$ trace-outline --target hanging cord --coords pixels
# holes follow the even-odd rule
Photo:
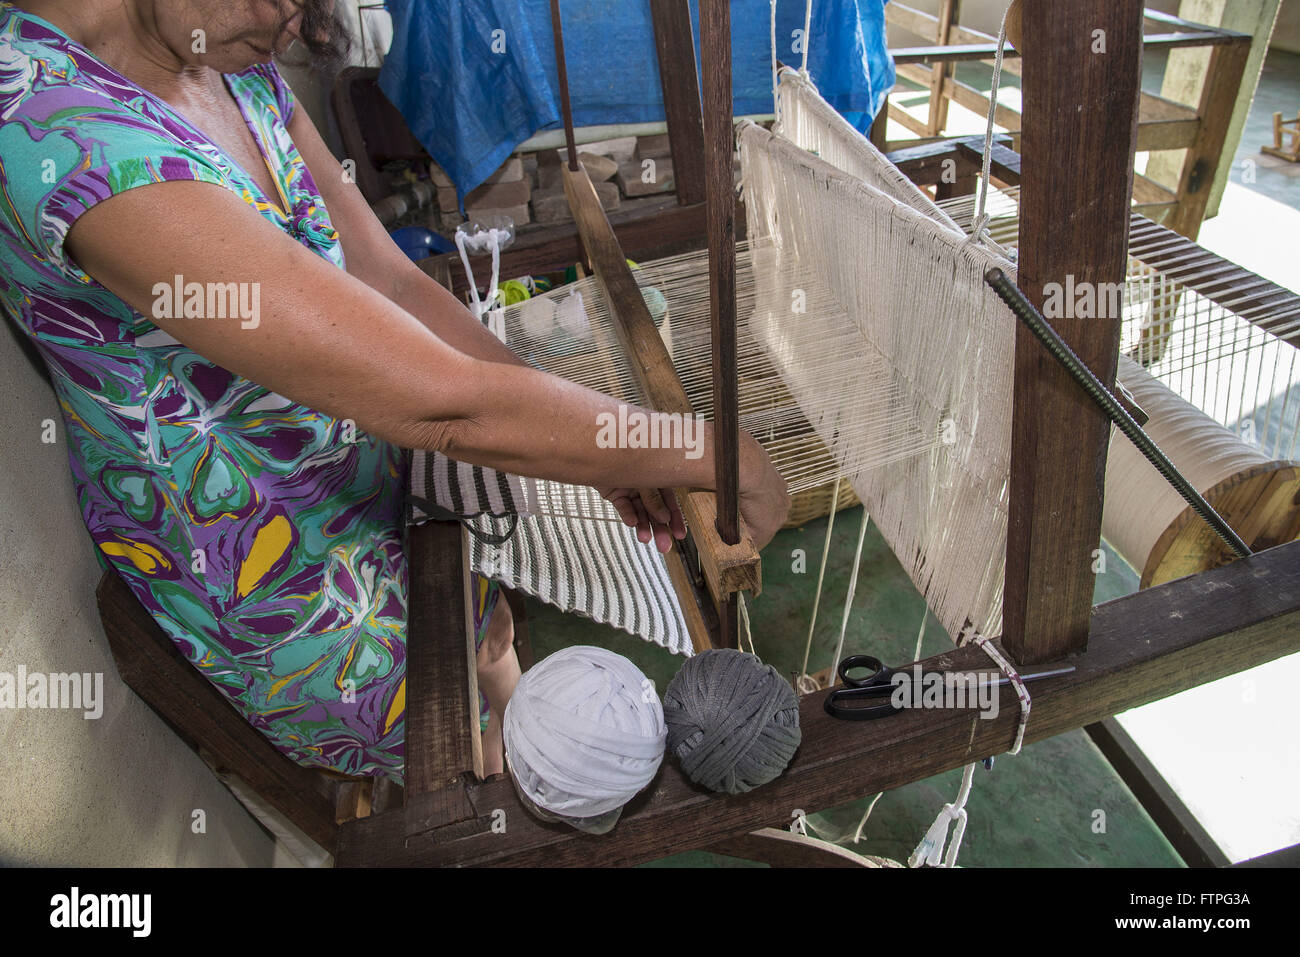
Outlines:
[[[812,0],[807,0],[805,12],[802,58],[801,66],[799,71],[803,76],[808,77],[808,64],[810,41],[810,34],[812,7]]]
[[[771,58],[772,89],[775,121],[779,122],[778,69],[777,62],[776,37],[776,16],[777,0],[770,0],[770,36]]]
[[[509,238],[509,231],[494,227],[486,230],[481,229],[471,234],[459,229],[455,235],[455,240],[469,285],[471,298],[471,312],[501,340],[505,342],[504,312],[495,306],[500,293],[499,286],[500,253],[502,242]],[[486,299],[480,301],[476,283],[469,259],[469,249],[477,252],[490,251],[492,258],[491,278]]]
[[[845,602],[840,631],[835,652],[830,666],[831,684],[833,682],[842,653],[846,632],[856,588],[866,531],[870,521],[869,514],[864,504],[861,524]]]
[[[1009,661],[988,638],[975,632],[959,640],[959,647],[974,642],[996,663],[1015,691],[1020,705],[1020,713],[1015,740],[1009,754],[1015,755],[1020,753],[1031,707],[1031,698],[1024,681]]]
[[[932,825],[908,859],[908,866],[914,868],[926,864],[930,866],[951,868],[955,866],[968,819],[965,806],[970,794],[976,763],[965,766],[961,785],[955,802],[945,805]],[[956,825],[945,858],[944,845],[948,840],[949,825],[955,821]]]
[[[987,193],[991,170],[991,153],[1001,71],[1006,40],[1007,22],[1012,4],[1008,3],[1000,24],[990,95],[990,102],[983,150],[981,178],[975,217],[971,233],[966,242],[979,244],[982,240],[990,219],[985,210]]]
[[[750,653],[758,657],[752,638],[751,626],[744,594],[745,593],[737,591],[736,594],[738,598],[738,603],[741,629],[741,633],[749,645]]]
[[[823,586],[833,528],[837,510],[841,481],[838,469],[834,481],[833,493],[817,583],[803,661],[796,683],[796,691],[801,694],[808,694],[821,689],[807,672],[812,642]]]

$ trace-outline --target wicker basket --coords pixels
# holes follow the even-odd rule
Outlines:
[[[834,482],[828,482],[824,485],[797,493],[791,497],[791,507],[784,528],[798,527],[830,513],[834,490]],[[860,501],[847,479],[841,479],[837,507],[837,511],[859,505]]]

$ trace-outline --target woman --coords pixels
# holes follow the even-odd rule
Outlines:
[[[79,506],[97,547],[185,654],[279,749],[300,763],[400,780],[403,762],[404,656],[407,577],[402,548],[406,449],[432,449],[472,464],[599,488],[644,542],[665,550],[685,532],[671,488],[714,488],[713,456],[691,459],[681,450],[600,448],[599,415],[617,411],[615,400],[527,367],[395,247],[272,65],[296,39],[319,58],[336,54],[344,35],[328,0],[28,0],[0,6],[0,261],[3,302],[46,361],[61,405]],[[488,772],[501,771],[500,717],[518,674],[508,610],[492,582],[479,581],[476,606],[479,677],[491,710],[485,752]],[[757,443],[745,436],[741,452],[741,509],[756,544],[769,541],[789,508],[784,485]]]

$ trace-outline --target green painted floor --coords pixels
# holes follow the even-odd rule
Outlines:
[[[999,757],[992,772],[978,769],[968,806],[969,821],[959,861],[962,866],[1181,866],[1182,862],[1082,730],[1026,746],[1020,755]],[[786,675],[801,668],[827,520],[821,520],[781,532],[764,551],[764,591],[750,606],[755,646],[760,656]],[[844,654],[867,652],[895,665],[911,661],[925,604],[873,526],[868,529],[859,581],[846,635]],[[955,798],[962,772],[957,769],[885,794],[876,805],[855,851],[905,861],[945,803]],[[662,692],[683,659],[626,634],[531,601],[528,606],[530,636],[537,659],[572,644],[591,644],[611,649],[633,660]],[[862,510],[854,507],[837,515],[809,668],[813,672],[830,664],[840,624]],[[810,832],[833,840],[853,833],[868,802],[864,801],[809,816]],[[1097,602],[1128,593],[1136,584],[1131,570],[1112,554],[1098,582]],[[691,851],[646,866],[758,866],[731,858]],[[952,643],[930,617],[922,656],[936,653]],[[799,549],[806,555],[806,572],[795,571]],[[1104,814],[1105,833],[1093,832]]]

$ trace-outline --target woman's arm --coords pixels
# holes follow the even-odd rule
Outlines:
[[[374,214],[355,182],[349,182],[341,165],[323,141],[306,111],[298,106],[288,126],[291,137],[307,165],[328,210],[332,224],[339,232],[349,272],[413,315],[449,345],[479,359],[521,365],[527,364],[492,334],[457,301],[455,296],[410,260],[391,239],[387,231]]]
[[[183,181],[141,186],[102,201],[79,218],[67,237],[66,250],[86,272],[201,356],[295,401],[337,418],[349,418],[367,432],[402,446],[437,450],[460,460],[529,476],[609,488],[715,488],[711,430],[706,432],[702,456],[690,459],[685,450],[600,448],[600,414],[618,412],[617,400],[531,368],[482,359],[458,350],[384,295],[296,243],[227,190],[211,184]],[[753,538],[761,547],[781,524],[788,501],[783,484],[757,442],[742,441],[742,509]],[[179,277],[186,283],[239,285],[258,308],[251,318],[168,318],[155,312],[159,291]]]

